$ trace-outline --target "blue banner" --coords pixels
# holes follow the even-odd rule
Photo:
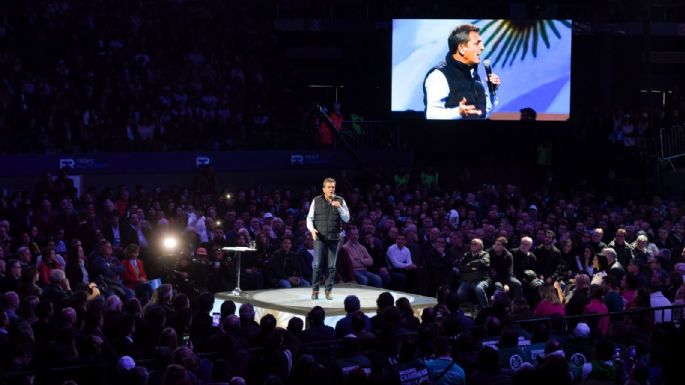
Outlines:
[[[54,172],[62,168],[67,168],[70,174],[79,175],[132,174],[191,172],[199,167],[212,166],[216,172],[271,170],[291,170],[307,168],[333,167],[352,168],[357,167],[349,153],[342,151],[298,151],[262,151],[216,152],[138,153],[98,153],[76,154],[22,155],[1,155],[0,177],[41,175],[46,172]],[[408,166],[411,162],[411,152],[407,150],[398,150],[382,149],[359,151],[359,157],[367,164],[377,166]]]

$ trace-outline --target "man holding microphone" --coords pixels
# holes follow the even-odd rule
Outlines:
[[[448,46],[449,50],[444,61],[434,67],[428,72],[424,81],[424,102],[426,109],[426,119],[458,120],[463,119],[486,119],[497,103],[496,92],[502,81],[498,75],[491,73],[491,68],[488,60],[483,61],[486,72],[486,79],[487,87],[485,87],[477,71],[485,45],[479,33],[480,29],[472,24],[465,24],[456,27],[451,33],[448,39]]]
[[[327,264],[327,272],[325,282],[325,295],[327,300],[332,300],[332,290],[335,277],[337,255],[339,250],[343,222],[347,223],[350,219],[349,210],[343,198],[335,194],[336,181],[332,178],[326,178],[323,182],[323,194],[313,198],[307,217],[307,228],[311,233],[314,240],[314,247],[312,291],[311,299],[318,300],[322,264],[325,260]]]

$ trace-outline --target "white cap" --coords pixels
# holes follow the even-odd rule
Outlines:
[[[136,364],[133,358],[129,356],[122,356],[118,361],[117,365],[117,369],[121,371],[128,371],[136,367]]]
[[[588,325],[582,322],[577,324],[577,325],[573,331],[573,335],[577,336],[578,337],[585,338],[589,337],[590,333],[590,329]]]

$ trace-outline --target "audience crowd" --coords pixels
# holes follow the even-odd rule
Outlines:
[[[294,84],[300,84],[295,70],[277,60],[279,52],[271,18],[264,17],[261,2],[237,1],[115,1],[107,0],[87,2],[71,0],[41,1],[0,1],[0,137],[0,153],[42,153],[47,152],[219,150],[238,148],[270,148],[295,144],[289,140],[304,137],[282,127],[301,127],[300,102],[293,92]]]
[[[213,316],[215,293],[234,289],[238,274],[244,291],[310,286],[314,245],[304,219],[319,185],[303,189],[251,187],[237,191],[217,190],[210,172],[199,176],[190,187],[166,189],[143,185],[77,190],[65,171],[45,176],[32,191],[7,192],[0,199],[0,384],[303,384],[329,382],[340,384],[505,384],[552,383],[661,384],[678,382],[678,354],[685,341],[682,324],[685,295],[685,206],[656,196],[644,201],[619,188],[614,174],[596,188],[583,179],[567,191],[558,190],[550,177],[538,186],[484,185],[450,189],[440,184],[438,171],[429,168],[418,176],[399,171],[391,180],[367,186],[340,179],[338,189],[352,212],[338,259],[336,281],[380,288],[375,314],[363,314],[357,296],[344,298],[346,315],[334,328],[325,325],[326,309],[317,305],[308,313],[306,323],[294,317],[284,330],[270,314],[256,320],[254,306],[222,302],[220,314]],[[332,145],[332,137],[320,120],[309,122],[312,135],[295,135],[282,127],[302,127],[303,107],[296,97],[297,72],[280,64],[278,44],[258,2],[232,1],[110,1],[0,1],[0,152],[212,150],[289,146],[319,133],[319,144]],[[609,140],[619,147],[638,148],[650,129],[645,111],[616,111]],[[671,105],[656,118],[657,123],[672,127],[682,123],[683,97],[678,90]],[[437,304],[415,315],[409,294],[435,297]],[[235,255],[222,248],[250,245],[257,251],[243,254],[239,272]],[[330,117],[338,130],[343,114],[337,104]]]
[[[395,298],[388,291],[378,297],[378,313],[370,319],[359,311],[358,298],[344,299],[348,316],[333,330],[324,325],[325,310],[318,306],[309,313],[307,327],[295,319],[284,331],[270,315],[255,321],[252,306],[241,306],[238,315],[230,300],[222,305],[222,313],[213,319],[214,293],[235,287],[236,259],[222,247],[253,244],[258,251],[242,255],[241,285],[244,290],[306,286],[311,282],[312,241],[305,224],[308,205],[321,188],[267,190],[259,186],[238,191],[214,191],[212,179],[176,189],[121,186],[77,192],[64,170],[55,179],[48,174],[31,192],[17,191],[2,198],[0,208],[0,347],[2,367],[10,383],[25,383],[46,368],[80,366],[72,380],[100,364],[117,362],[117,375],[133,383],[298,383],[326,377],[343,384],[351,381],[397,383],[511,383],[552,376],[565,383],[607,380],[612,383],[663,383],[668,380],[671,345],[680,340],[681,309],[644,310],[684,303],[685,243],[683,205],[656,197],[648,201],[617,201],[582,181],[565,193],[545,184],[524,195],[516,185],[483,185],[461,190],[440,188],[438,172],[429,168],[418,177],[400,171],[390,183],[357,187],[346,179],[338,181],[338,191],[346,200],[352,215],[339,256],[336,281],[436,297],[439,305],[426,309],[417,319],[407,297]],[[175,250],[159,246],[170,235],[179,242]],[[320,353],[323,342],[334,357]],[[58,383],[55,376],[38,383]]]

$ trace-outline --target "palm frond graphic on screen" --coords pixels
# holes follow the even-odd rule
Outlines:
[[[485,46],[490,47],[487,52],[486,59],[491,59],[494,67],[512,66],[518,56],[521,60],[525,59],[529,52],[533,57],[537,57],[540,43],[544,44],[546,48],[550,49],[553,42],[550,35],[554,35],[558,39],[562,37],[560,30],[573,28],[570,20],[479,20],[472,21],[474,25],[480,27],[480,32],[484,39]]]

